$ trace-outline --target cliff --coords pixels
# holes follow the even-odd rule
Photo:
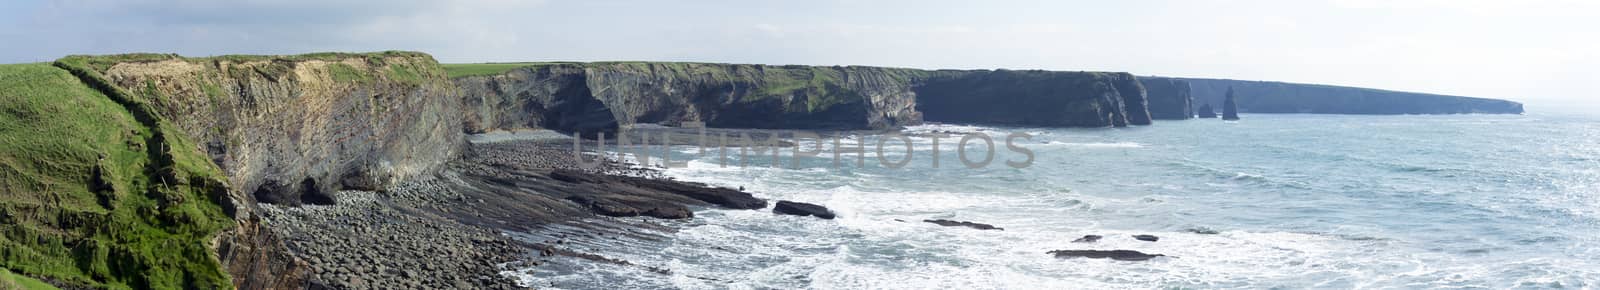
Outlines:
[[[1150,124],[1149,114],[1145,107],[1144,90],[1131,75],[1124,73],[987,70],[973,71],[941,71],[915,86],[913,90],[918,94],[917,107],[929,121],[1011,125],[1078,127],[1100,127]]]
[[[945,71],[853,66],[780,66],[729,64],[641,62],[610,62],[602,63],[557,63],[449,65],[463,74],[453,79],[465,98],[465,132],[531,128],[547,128],[588,133],[614,130],[618,126],[642,123],[674,125],[697,120],[713,127],[788,129],[888,129],[928,121],[1049,126],[1086,126],[1091,127],[1145,125],[1150,123],[1143,86],[1131,74],[1119,73],[1025,71]]]
[[[1196,104],[1222,104],[1229,86],[1236,90],[1236,103],[1241,113],[1305,113],[1328,114],[1454,114],[1473,113],[1496,114],[1519,114],[1523,112],[1522,104],[1510,101],[1491,99],[1391,91],[1374,89],[1334,86],[1275,82],[1211,79],[1146,77],[1147,81],[1165,79],[1181,80],[1189,82]]]
[[[1182,120],[1194,118],[1196,114],[1194,108],[1190,85],[1186,81],[1168,78],[1139,77],[1140,82],[1146,89],[1149,101],[1149,109],[1152,119],[1163,120]]]
[[[282,204],[333,202],[320,193],[343,189],[381,189],[404,178],[432,171],[454,157],[464,139],[459,132],[461,104],[455,90],[431,57],[420,53],[388,52],[373,54],[315,54],[283,57],[229,56],[210,58],[185,58],[174,55],[128,55],[88,58],[93,68],[103,73],[110,82],[147,100],[158,114],[169,120],[188,137],[203,145],[202,150],[226,173],[231,184],[249,200]]]
[[[401,181],[435,171],[456,156],[463,144],[460,97],[433,58],[421,53],[387,52],[370,54],[314,54],[294,56],[232,56],[193,58],[156,54],[66,57],[52,64],[8,65],[0,68],[5,110],[0,117],[0,160],[6,160],[0,179],[6,198],[0,201],[0,260],[6,268],[72,285],[117,289],[304,288],[307,264],[289,255],[283,240],[265,229],[258,215],[257,202],[288,204],[335,202],[324,193],[344,189],[382,190]]]
[[[617,126],[644,123],[675,125],[696,120],[714,127],[788,129],[838,129],[889,128],[920,122],[920,115],[912,109],[915,98],[907,84],[923,71],[869,67],[832,67],[650,62],[612,62],[608,63],[560,63],[529,65],[497,74],[456,78],[455,83],[462,89],[467,107],[465,130],[469,132],[536,127],[585,132],[614,130]]]

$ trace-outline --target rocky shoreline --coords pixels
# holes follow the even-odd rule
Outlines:
[[[657,171],[609,159],[596,168],[580,168],[573,157],[570,140],[516,140],[477,143],[467,146],[467,153],[439,174],[407,181],[385,191],[339,191],[332,194],[337,204],[289,206],[262,204],[262,217],[266,227],[283,238],[291,253],[311,269],[309,289],[517,289],[529,287],[502,275],[540,257],[565,256],[616,264],[629,263],[563,247],[563,236],[537,241],[512,237],[540,231],[554,224],[586,226],[580,220],[608,217],[642,217],[677,219],[693,217],[693,208],[718,207],[737,209],[767,208],[767,202],[738,190],[670,180]],[[577,234],[604,230],[576,230]]]

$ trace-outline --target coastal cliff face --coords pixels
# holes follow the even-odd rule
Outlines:
[[[1140,77],[1139,80],[1146,90],[1149,101],[1149,109],[1152,119],[1161,120],[1182,120],[1194,118],[1195,112],[1189,84],[1183,80],[1164,78]]]
[[[916,98],[908,84],[924,71],[870,67],[831,67],[682,63],[559,63],[526,66],[495,75],[459,77],[454,80],[466,99],[465,130],[469,132],[526,128],[543,128],[581,132],[609,131],[621,126],[643,123],[678,125],[684,122],[703,122],[712,127],[786,129],[883,129],[918,123],[922,118],[914,108]]]
[[[1237,107],[1241,113],[1304,113],[1327,114],[1458,114],[1473,113],[1496,114],[1519,114],[1523,112],[1522,104],[1503,100],[1391,91],[1361,88],[1276,82],[1181,78],[1160,78],[1152,77],[1151,80],[1169,79],[1185,81],[1190,84],[1196,104],[1222,105],[1227,90],[1231,87],[1235,90]]]
[[[99,68],[110,82],[147,100],[157,112],[202,146],[203,151],[226,173],[235,190],[249,194],[244,200],[281,204],[331,203],[324,193],[342,189],[382,189],[403,179],[429,172],[456,156],[464,139],[459,132],[461,105],[456,92],[431,57],[418,53],[395,52],[369,55],[329,54],[282,57],[226,57],[191,59],[168,55],[141,55],[124,57]]]
[[[331,192],[344,189],[383,190],[403,180],[432,173],[457,156],[463,145],[460,96],[431,57],[421,53],[388,52],[371,54],[317,54],[293,56],[228,56],[209,58],[185,58],[174,55],[140,54],[67,58],[56,62],[124,106],[156,133],[166,156],[195,156],[192,166],[215,177],[205,199],[188,199],[197,202],[210,202],[233,220],[228,226],[211,227],[219,232],[171,241],[203,243],[221,264],[208,269],[224,271],[238,289],[306,288],[310,271],[306,263],[290,254],[283,238],[268,230],[261,220],[257,202],[293,205],[304,203],[332,203]],[[188,263],[193,267],[206,268],[207,263]],[[173,180],[165,175],[157,175],[156,180]],[[136,280],[129,285],[154,285]]]
[[[453,81],[462,89],[466,109],[464,131],[469,132],[531,128],[544,128],[583,133],[611,131],[620,126],[643,123],[674,125],[698,121],[713,127],[787,129],[890,129],[930,121],[1020,125],[1102,127],[1151,124],[1144,88],[1132,75],[1121,73],[1027,71],[936,71],[872,67],[769,66],[732,64],[623,62],[619,63],[560,63],[532,64],[496,74],[457,77]]]
[[[995,70],[991,71],[940,71],[914,88],[918,96],[917,108],[930,121],[1014,125],[1077,127],[1100,127],[1150,124],[1143,88],[1132,75],[1123,73],[1034,71]]]

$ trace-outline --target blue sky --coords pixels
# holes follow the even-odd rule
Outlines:
[[[1600,30],[1600,1],[1566,0],[1493,1],[1489,0],[1129,1],[852,1],[830,0],[796,1],[560,1],[556,0],[372,1],[308,0],[265,1],[135,0],[14,0],[0,3],[0,63],[48,61],[64,55],[133,52],[173,52],[191,56],[227,54],[285,54],[324,51],[418,50],[431,53],[442,62],[569,60],[651,60],[824,65],[846,64],[928,68],[991,68],[1126,71],[1142,75],[1188,76],[1318,83],[1509,99],[1529,102],[1530,110],[1600,110]]]

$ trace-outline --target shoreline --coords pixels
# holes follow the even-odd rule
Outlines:
[[[515,138],[490,142],[470,142],[464,155],[438,174],[405,182],[387,191],[340,191],[332,195],[338,201],[332,205],[305,205],[294,207],[263,204],[262,216],[268,229],[282,236],[292,255],[308,264],[312,289],[476,288],[485,289],[519,289],[539,285],[520,285],[512,278],[549,259],[563,257],[620,265],[634,264],[569,245],[573,240],[611,235],[647,237],[672,230],[662,222],[692,218],[694,209],[712,207],[743,209],[766,209],[767,202],[742,191],[672,180],[655,170],[608,158],[598,169],[579,169],[571,154],[570,138]],[[661,274],[668,270],[649,268]]]

